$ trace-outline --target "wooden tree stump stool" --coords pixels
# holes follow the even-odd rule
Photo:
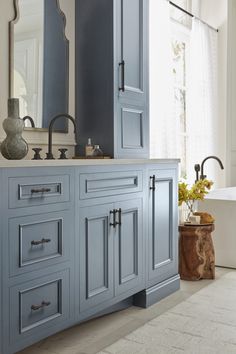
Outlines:
[[[215,254],[211,234],[215,230],[214,224],[208,224],[206,225],[183,225],[179,226],[180,237],[179,240],[179,273],[182,280],[215,279]]]

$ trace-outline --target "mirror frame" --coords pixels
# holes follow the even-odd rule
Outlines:
[[[14,15],[13,19],[9,23],[9,27],[8,31],[9,39],[8,37],[9,47],[9,71],[8,75],[9,79],[9,83],[8,94],[9,98],[14,98],[14,27],[19,20],[20,16],[19,4],[19,0],[13,0],[13,5]],[[59,0],[56,0],[56,3],[59,14],[62,18],[63,24],[63,39],[66,44],[68,48],[66,59],[68,66],[68,77],[66,81],[65,80],[66,89],[68,93],[68,107],[69,105],[69,73],[70,69],[69,62],[69,40],[66,36],[66,18],[65,14],[61,9],[60,5]],[[48,128],[42,128],[34,127],[36,128],[28,127],[24,130],[33,131],[37,131],[48,132]],[[60,133],[68,133],[68,123],[65,131],[59,131],[55,130],[55,132]],[[68,109],[69,112],[69,106]]]

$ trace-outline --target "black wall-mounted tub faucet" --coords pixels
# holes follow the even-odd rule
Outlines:
[[[196,173],[196,178],[195,182],[197,182],[199,179],[199,172],[201,172],[200,177],[201,180],[205,179],[208,176],[204,175],[204,166],[205,162],[209,159],[213,159],[217,160],[222,170],[224,169],[223,163],[222,162],[218,157],[214,156],[209,156],[207,157],[202,161],[201,166],[199,164],[195,164],[194,168]]]

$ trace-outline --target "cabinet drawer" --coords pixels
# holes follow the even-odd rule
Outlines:
[[[30,206],[45,205],[53,203],[67,202],[70,198],[69,189],[69,184],[70,182],[69,175],[64,175],[62,176],[47,176],[29,177],[9,178],[9,208],[29,207]]]
[[[15,218],[9,219],[9,247],[10,275],[12,276],[42,268],[47,267],[56,263],[68,259],[70,250],[71,236],[73,233],[73,223],[71,222],[70,211],[62,211],[60,212]]]
[[[102,173],[80,174],[80,199],[88,199],[90,198],[108,196],[122,194],[137,192],[141,192],[143,189],[143,180],[142,171],[127,171],[123,172],[112,172]]]
[[[33,335],[44,328],[57,325],[59,323],[65,320],[69,317],[69,270],[65,270],[65,271],[34,281],[26,283],[22,285],[14,287],[10,289],[10,326],[11,330],[10,335],[10,341],[13,342],[18,340],[26,335]]]

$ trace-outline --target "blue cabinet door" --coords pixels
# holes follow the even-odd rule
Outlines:
[[[116,146],[117,157],[132,157],[139,156],[148,157],[149,124],[148,113],[148,12],[148,1],[144,0],[119,0],[115,1],[116,7],[116,64],[117,69],[115,74],[117,74],[116,81],[116,117],[115,126],[117,130],[117,137]]]
[[[148,247],[149,269],[149,286],[165,280],[172,276],[178,274],[178,241],[177,196],[177,170],[173,169],[165,170],[149,170],[150,181],[149,204],[149,243]]]
[[[82,312],[100,304],[110,299],[114,296],[113,285],[113,253],[114,227],[109,224],[113,223],[113,204],[108,204],[86,207],[80,209],[80,229],[78,237],[80,238],[80,311]]]
[[[133,290],[137,290],[136,292],[142,289],[144,272],[143,261],[143,221],[142,198],[138,199],[133,199],[128,201],[120,202],[115,204],[117,226],[115,236],[115,294],[118,295],[133,289]],[[140,289],[136,288],[140,286]]]

